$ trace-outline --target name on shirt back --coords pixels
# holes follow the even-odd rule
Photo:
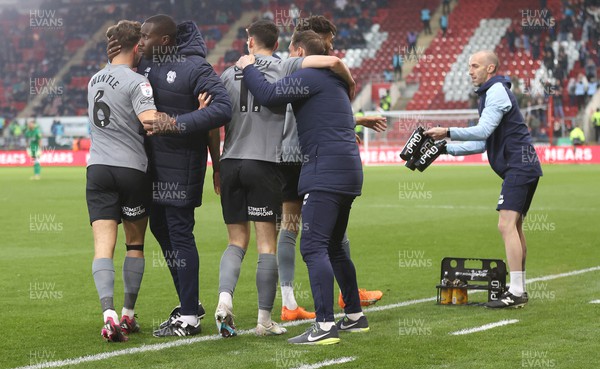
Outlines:
[[[92,88],[96,83],[100,83],[102,82],[106,83],[111,87],[114,89],[118,86],[119,82],[115,77],[110,74],[99,74],[101,75],[97,75],[92,79],[90,87],[91,86]]]

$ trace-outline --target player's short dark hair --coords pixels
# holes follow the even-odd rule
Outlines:
[[[324,37],[329,35],[334,36],[337,34],[337,29],[335,25],[328,19],[324,16],[320,15],[313,15],[307,18],[300,19],[296,25],[295,30],[296,32],[301,31],[306,31],[311,30]],[[330,43],[326,43],[327,52],[329,52],[333,49],[333,45]]]
[[[306,55],[328,55],[328,51],[323,40],[320,35],[310,29],[305,31],[297,31],[293,34],[291,43],[295,47],[302,47],[306,51]]]
[[[139,22],[126,20],[121,20],[115,25],[109,27],[106,33],[106,37],[110,39],[112,36],[118,41],[121,46],[123,50],[132,50],[138,43],[141,37],[141,25]]]
[[[278,39],[279,35],[279,31],[277,27],[273,21],[267,20],[260,20],[253,23],[247,28],[248,36],[255,38],[255,41],[265,48],[270,49],[274,49]]]
[[[150,23],[154,24],[156,28],[155,31],[161,36],[168,35],[172,40],[176,40],[177,30],[177,25],[173,19],[173,18],[167,15],[163,14],[159,14],[150,17],[144,21],[146,23]]]

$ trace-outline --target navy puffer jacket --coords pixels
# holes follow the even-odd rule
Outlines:
[[[158,56],[152,60],[142,59],[138,67],[138,73],[145,75],[153,87],[154,99],[157,110],[176,118],[177,125],[181,133],[176,135],[151,136],[146,140],[150,171],[153,179],[153,201],[159,204],[180,207],[196,207],[202,204],[202,191],[206,169],[208,137],[208,130],[222,126],[231,119],[231,102],[224,86],[212,67],[205,59],[207,52],[205,43],[195,23],[188,21],[178,25],[176,53]],[[211,105],[199,111],[197,97],[201,92],[208,92],[212,97]]]

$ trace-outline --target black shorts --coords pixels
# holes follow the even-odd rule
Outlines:
[[[255,160],[237,159],[223,159],[220,164],[221,202],[225,224],[235,224],[249,221],[274,222],[281,217],[282,198],[281,191],[282,186],[280,177],[275,163]]]
[[[301,162],[296,163],[294,162],[283,162],[277,164],[282,183],[282,197],[284,202],[289,201],[298,201],[302,200],[302,196],[298,195],[298,186],[302,164]]]
[[[91,165],[87,169],[86,197],[90,223],[96,220],[115,220],[119,223],[123,220],[132,221],[147,217],[152,200],[151,195],[152,183],[149,175],[136,169],[103,165]]]
[[[506,176],[502,184],[502,190],[498,201],[497,210],[512,210],[522,214],[523,218],[527,214],[537,187],[539,181],[539,177],[528,177],[517,175]]]

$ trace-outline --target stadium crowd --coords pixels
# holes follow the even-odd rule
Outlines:
[[[13,7],[4,7],[0,13],[0,21],[6,36],[0,42],[5,52],[0,55],[0,69],[3,75],[0,86],[0,147],[7,148],[22,140],[13,138],[14,130],[7,129],[15,117],[30,102],[42,95],[29,116],[84,116],[86,107],[85,90],[90,75],[105,64],[103,41],[87,49],[81,59],[73,62],[63,77],[54,79],[59,70],[70,61],[76,50],[85,43],[105,21],[117,19],[131,19],[142,20],[152,14],[163,13],[194,19],[201,28],[209,48],[223,37],[225,27],[235,22],[244,10],[260,9],[263,18],[273,20],[282,30],[280,52],[286,49],[292,33],[293,23],[281,18],[290,17],[296,20],[307,14],[323,14],[333,20],[337,27],[336,49],[343,50],[365,44],[364,34],[372,24],[372,17],[378,9],[388,5],[388,0],[365,2],[354,0],[321,0],[314,2],[239,0],[212,2],[202,1],[190,8],[185,8],[182,2],[165,3],[158,1],[145,2],[138,0],[110,4],[87,3],[67,4],[56,0],[41,3],[40,11],[46,11],[61,22],[58,27],[32,27],[30,19],[39,15],[24,14]],[[551,129],[554,137],[566,137],[576,121],[582,120],[580,112],[597,90],[600,43],[600,8],[596,1],[562,2],[560,14],[554,14],[541,2],[537,21],[528,24],[555,24],[540,33],[539,27],[522,25],[513,20],[505,36],[510,52],[524,52],[535,61],[540,60],[547,71],[543,82],[537,86],[532,80],[513,79],[514,92],[525,113],[528,126],[535,141],[547,141]],[[237,39],[223,57],[225,67],[232,65],[239,56],[246,53],[245,28],[239,28]],[[384,70],[387,82],[401,78],[402,65],[392,61],[390,70]],[[568,39],[576,42],[578,50],[577,60],[567,51],[565,43]],[[551,96],[554,121],[548,122],[547,107]],[[551,46],[554,41],[559,41],[558,47]]]

